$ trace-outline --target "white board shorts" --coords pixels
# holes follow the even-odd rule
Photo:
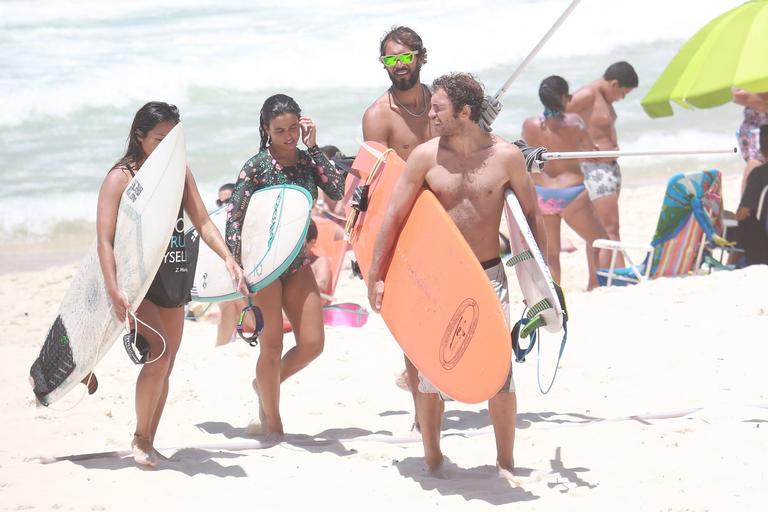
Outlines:
[[[501,304],[508,329],[509,327],[509,303],[508,282],[503,263],[500,258],[497,260],[491,260],[492,267],[483,262],[483,267],[488,278]],[[419,383],[418,388],[421,393],[438,393],[444,401],[453,399],[443,393],[437,388],[420,372],[418,373]],[[510,366],[507,378],[498,393],[511,393],[515,392],[512,364],[510,362]]]

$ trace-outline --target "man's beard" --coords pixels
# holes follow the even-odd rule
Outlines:
[[[419,82],[420,76],[420,65],[412,74],[404,78],[400,79],[396,78],[393,71],[389,73],[390,79],[393,85],[397,90],[404,91],[410,90],[412,88]]]

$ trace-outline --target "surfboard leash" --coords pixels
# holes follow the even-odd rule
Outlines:
[[[546,391],[542,388],[540,367],[541,359],[541,343],[539,339],[539,328],[547,324],[542,314],[546,310],[553,307],[549,300],[543,299],[529,308],[525,307],[519,321],[515,323],[511,333],[511,340],[516,362],[520,363],[525,362],[525,357],[531,352],[538,341],[537,354],[537,382],[541,393],[546,395],[551,390],[559,368],[559,364],[567,341],[567,330],[568,314],[564,294],[560,286],[553,282],[554,287],[563,313],[562,321],[563,335],[554,372]],[[530,341],[527,347],[521,347],[519,339],[528,337]]]
[[[370,186],[372,185],[387,162],[389,154],[395,150],[389,148],[383,152],[376,151],[376,161],[364,184],[357,187],[354,192],[350,204],[352,211],[348,217],[345,227],[345,236],[348,241],[352,243],[354,229],[361,213],[366,211],[368,208]],[[362,145],[372,153],[376,150],[364,144]]]
[[[136,364],[150,364],[156,362],[163,356],[167,349],[167,343],[164,337],[155,329],[150,325],[138,318],[136,314],[131,311],[127,311],[125,321],[125,327],[128,332],[123,337],[123,344],[131,360]],[[160,354],[153,359],[146,361],[150,354],[150,348],[148,343],[142,335],[138,333],[138,324],[140,323],[147,327],[158,335],[163,344],[163,348]],[[130,329],[129,315],[133,317],[134,321],[134,329]],[[139,352],[137,356],[134,345]]]
[[[248,305],[241,311],[236,328],[238,335],[251,346],[254,347],[258,345],[259,338],[262,334],[264,329],[264,320],[263,315],[259,307],[254,305],[250,295],[248,297]],[[244,334],[244,329],[243,324],[245,317],[250,312],[254,318],[254,331],[249,335]]]

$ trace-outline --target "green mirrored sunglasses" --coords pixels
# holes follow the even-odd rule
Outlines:
[[[405,65],[411,64],[416,56],[419,54],[419,51],[411,51],[395,55],[384,55],[380,57],[380,61],[387,67],[394,67],[397,63],[398,60]]]

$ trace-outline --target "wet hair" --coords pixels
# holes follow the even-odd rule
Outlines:
[[[260,146],[260,150],[265,150],[271,142],[267,129],[272,119],[280,115],[288,113],[296,115],[297,119],[301,117],[301,110],[299,106],[293,98],[284,94],[278,94],[268,97],[260,111],[260,116],[259,127],[261,139]]]
[[[317,239],[318,235],[318,229],[314,220],[311,220],[308,229],[306,237],[306,241],[307,243]]]
[[[427,63],[427,49],[423,47],[423,42],[421,38],[415,31],[408,27],[404,26],[393,26],[382,38],[380,42],[380,55],[384,56],[387,42],[394,41],[409,48],[414,51],[418,51],[423,63]]]
[[[458,117],[459,112],[465,105],[470,107],[470,121],[479,122],[485,91],[483,85],[472,75],[468,73],[449,73],[434,80],[432,84],[432,90],[443,89],[448,96],[454,109],[454,117]]]
[[[603,76],[604,79],[608,81],[617,80],[620,87],[629,88],[634,88],[638,87],[639,79],[635,69],[627,61],[620,61],[610,65],[606,70]]]
[[[760,150],[762,154],[768,156],[768,124],[764,124],[759,127],[759,140]]]
[[[168,103],[156,101],[152,101],[147,103],[138,110],[135,115],[132,123],[127,141],[127,147],[126,152],[122,158],[117,162],[116,166],[122,165],[133,164],[140,166],[146,157],[142,148],[140,139],[146,136],[148,132],[160,123],[168,121],[175,125],[180,121],[180,115],[176,106]]]
[[[539,98],[546,109],[561,113],[565,111],[565,105],[562,104],[562,96],[569,94],[569,85],[565,79],[557,75],[553,75],[544,79],[541,83],[539,89]]]

